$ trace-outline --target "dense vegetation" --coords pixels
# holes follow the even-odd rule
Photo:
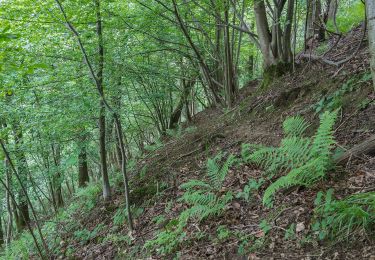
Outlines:
[[[193,253],[180,253],[181,248],[204,240],[215,246],[222,244],[235,245],[239,256],[262,250],[267,243],[267,235],[275,229],[284,232],[286,241],[291,241],[302,231],[309,230],[302,239],[306,243],[336,241],[359,238],[364,239],[374,250],[375,196],[373,187],[362,187],[361,192],[342,193],[335,197],[335,180],[331,175],[350,170],[348,165],[352,158],[371,161],[374,150],[374,127],[364,130],[367,138],[344,149],[336,139],[343,126],[360,110],[370,114],[359,123],[372,122],[375,85],[375,1],[299,0],[151,0],[80,0],[48,0],[44,1],[4,0],[0,2],[0,79],[0,254],[5,259],[85,258],[76,254],[75,247],[85,247],[88,243],[111,245],[116,253],[107,258],[187,257],[194,258]],[[229,126],[248,117],[254,122],[263,116],[266,122],[270,114],[279,115],[271,119],[283,133],[278,142],[247,142],[240,140],[223,147],[215,146],[216,139],[225,139],[222,122]],[[280,196],[301,191],[313,192],[315,201],[309,204],[312,215],[309,223],[289,223],[284,228],[273,223],[287,207],[279,211]],[[228,223],[210,226],[217,234],[214,238],[199,228],[245,207],[253,207],[254,202],[264,215],[252,231],[230,229]],[[202,151],[198,174],[186,174],[183,168],[174,168],[166,162],[176,154],[178,161]],[[174,145],[185,138],[189,143],[189,136],[197,135],[207,130],[199,144],[193,149],[174,154]],[[150,234],[140,223],[145,209],[163,207],[165,215],[154,214],[149,222],[159,228]],[[248,178],[239,189],[231,189],[230,183],[238,181],[231,171],[242,171],[246,166],[258,172],[256,178]],[[89,228],[81,223],[81,219],[102,215],[102,207],[111,216]],[[325,79],[323,88],[314,82],[319,75],[332,69],[333,73]],[[156,164],[149,158],[156,158],[164,147],[167,155]],[[306,107],[299,107],[293,102],[299,98],[306,100]],[[219,125],[214,130],[203,127],[211,122]],[[306,76],[308,70],[316,73],[298,81],[291,79]],[[352,95],[359,99],[352,104],[345,99]],[[227,252],[214,252],[212,257],[227,256]],[[375,170],[371,165],[366,168],[370,176]],[[181,171],[182,180],[172,174]],[[276,130],[270,135],[281,136]],[[210,115],[219,109],[220,114]],[[197,123],[203,114],[203,122]]]

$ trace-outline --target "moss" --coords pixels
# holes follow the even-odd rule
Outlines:
[[[275,79],[279,78],[292,70],[292,64],[290,63],[277,63],[279,64],[272,65],[266,68],[263,73],[263,80],[261,86],[262,89],[264,89],[271,85],[271,84]]]

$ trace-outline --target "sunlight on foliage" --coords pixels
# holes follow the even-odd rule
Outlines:
[[[337,25],[340,32],[345,33],[364,20],[365,16],[365,7],[361,0],[354,0],[356,1],[340,2],[339,7],[338,14],[336,19],[337,21]],[[328,29],[332,31],[336,31],[332,20],[330,20],[327,24]]]

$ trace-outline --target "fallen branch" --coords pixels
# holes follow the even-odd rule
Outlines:
[[[349,61],[356,56],[361,47],[366,35],[366,23],[364,23],[364,25],[363,34],[359,44],[358,45],[355,51],[348,57],[339,61],[333,61],[326,58],[324,58],[325,54],[321,56],[317,55],[303,53],[299,55],[299,58],[306,58],[314,60],[320,61],[329,65],[338,67],[339,66]]]
[[[362,155],[370,155],[375,154],[375,135],[372,135],[371,137],[359,144],[350,149],[343,154],[337,158],[335,159],[335,163],[341,165],[343,164],[352,157],[358,157]]]

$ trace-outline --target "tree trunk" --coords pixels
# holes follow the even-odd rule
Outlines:
[[[338,7],[338,0],[331,0],[329,1],[328,12],[328,20],[334,19],[336,15]]]
[[[103,186],[103,196],[104,200],[109,200],[111,195],[107,164],[106,139],[105,113],[105,105],[103,100],[101,99],[99,104],[100,108],[99,119],[99,138],[100,152],[101,170]],[[104,97],[103,79],[104,59],[104,48],[102,30],[102,25],[100,5],[100,0],[95,0],[97,24],[96,25],[98,41],[98,54],[99,54],[97,78],[97,86],[101,96]]]
[[[260,47],[263,59],[263,65],[264,69],[262,86],[268,86],[272,81],[274,77],[279,77],[292,69],[291,63],[293,59],[291,44],[292,37],[291,36],[292,23],[294,14],[294,8],[295,0],[288,0],[285,26],[284,27],[284,32],[281,27],[281,14],[283,13],[285,4],[287,1],[280,1],[274,6],[272,24],[268,25],[266,8],[264,0],[258,0],[254,2],[254,11]]]
[[[22,145],[23,145],[23,135],[22,130],[19,126],[19,122],[13,122],[13,130],[15,142],[15,150],[16,148],[15,154],[17,162],[17,169],[20,176],[20,179],[25,187],[27,187],[27,178],[28,174],[27,173],[28,169],[26,157],[24,153]],[[26,195],[27,189],[20,189],[18,198],[20,199],[18,203],[19,207],[18,222],[17,226],[19,233],[23,230],[30,221],[30,219],[27,198],[27,193]]]
[[[55,199],[57,208],[59,208],[63,206],[62,187],[62,178],[60,168],[61,159],[60,144],[51,145],[53,154],[55,166],[55,172],[53,176],[53,182]]]
[[[335,27],[336,33],[339,33],[339,30],[337,25],[336,18],[338,7],[338,0],[330,0],[328,12],[327,22],[330,21],[332,21]]]
[[[184,22],[181,17],[178,8],[176,1],[177,0],[172,0],[173,5],[174,9],[174,13],[177,19],[179,25],[184,35],[190,46],[194,52],[198,61],[205,81],[211,91],[213,96],[214,96],[214,100],[215,104],[220,104],[221,100],[219,94],[219,90],[217,85],[218,84],[213,81],[209,68],[204,59],[204,58],[193,41]]]
[[[291,45],[292,37],[292,28],[295,4],[295,0],[288,0],[287,10],[286,17],[286,21],[285,23],[283,36],[282,38],[281,51],[279,50],[281,53],[282,63],[287,64],[288,64],[292,63],[293,59],[292,49]],[[315,0],[318,1],[320,0]]]
[[[227,0],[225,3],[224,18],[226,23],[224,29],[224,46],[225,56],[224,54],[225,60],[224,72],[225,78],[224,86],[225,92],[225,99],[227,107],[231,107],[234,100],[234,98],[236,90],[234,78],[234,68],[233,64],[232,51],[229,32],[229,3]]]
[[[80,149],[79,147],[80,151],[78,157],[78,164],[79,172],[78,185],[80,188],[83,187],[85,187],[89,181],[89,177],[87,160],[87,156],[86,147],[84,143],[82,143]]]
[[[4,158],[4,167],[6,178],[6,186],[8,187],[9,191],[7,189],[6,194],[6,201],[8,216],[6,234],[6,246],[8,246],[10,244],[12,233],[13,218],[11,202],[10,193],[11,188],[12,190],[11,179],[11,172],[9,168],[9,164],[7,158]]]
[[[260,47],[263,58],[264,69],[265,68],[270,67],[276,63],[276,60],[274,55],[271,49],[271,33],[268,26],[268,22],[266,10],[265,5],[263,0],[259,0],[254,2],[254,10],[256,22],[256,26],[259,38]]]
[[[4,245],[5,239],[4,233],[3,230],[2,216],[1,218],[2,214],[3,216],[2,212],[2,208],[0,206],[0,247],[1,247]]]
[[[126,166],[126,162],[127,164],[126,158],[125,145],[124,145],[122,129],[121,122],[119,116],[116,112],[115,113],[114,111],[113,116],[115,120],[116,131],[118,136],[119,144],[121,151],[121,163],[122,161],[121,169],[123,177],[124,188],[125,192],[125,198],[127,215],[129,228],[131,232],[134,230],[134,226],[133,221],[131,210],[130,194],[128,180]]]
[[[187,100],[190,92],[191,92],[191,90],[195,84],[195,79],[192,79],[188,80],[182,79],[181,82],[181,84],[183,88],[179,101],[176,107],[172,113],[170,117],[169,124],[169,129],[173,129],[176,128],[181,116],[182,111],[183,107]]]
[[[374,90],[375,92],[375,1],[373,0],[366,0],[366,12],[367,20],[368,36],[369,48],[371,59],[371,71],[373,79]]]
[[[109,105],[105,98],[102,86],[103,66],[103,59],[104,55],[99,56],[102,56],[101,60],[102,65],[100,70],[98,70],[102,72],[95,75],[93,67],[89,59],[86,51],[82,43],[80,36],[76,30],[73,26],[69,21],[65,12],[59,0],[55,0],[63,16],[67,26],[75,36],[83,56],[88,69],[97,89],[103,103],[105,106],[112,114],[116,124],[116,131],[117,131],[120,144],[122,159],[122,171],[124,182],[125,197],[127,210],[128,221],[130,231],[133,231],[133,224],[132,217],[130,209],[130,204],[128,179],[126,169],[126,154],[124,146],[121,124],[120,118],[116,111]],[[96,0],[97,17],[100,18],[100,5],[99,0]],[[97,25],[98,31],[98,35],[101,35],[101,19],[98,19]],[[102,47],[101,49],[102,54],[104,52]],[[101,46],[103,47],[102,43],[98,45]]]
[[[321,9],[321,1],[319,0],[308,0],[307,3],[307,19],[306,24],[307,22],[306,31],[306,42],[310,39],[314,37],[318,39],[319,40],[324,40],[324,30],[322,36],[321,31],[320,21]],[[318,37],[315,36],[317,35]]]
[[[360,156],[364,154],[367,155],[375,155],[375,135],[371,136],[371,137],[359,144],[354,146],[354,147],[347,151],[339,157],[335,159],[335,163],[338,164],[343,164],[347,162],[350,158]]]
[[[25,199],[28,206],[30,206],[31,211],[34,218],[34,222],[35,226],[43,245],[45,251],[47,256],[49,256],[49,249],[44,238],[40,227],[38,218],[35,210],[27,193],[27,189],[22,180],[22,177],[16,169],[10,157],[9,153],[6,148],[2,139],[0,139],[0,144],[3,152],[9,163],[9,165],[15,175],[23,194],[25,194]],[[15,208],[17,208],[22,215],[20,219],[22,222],[23,220],[34,240],[35,244],[42,259],[45,259],[43,252],[41,251],[37,240],[35,236],[32,228],[30,224],[30,217],[25,216],[25,213],[28,214],[28,207],[26,213],[23,208],[17,203],[14,195],[5,183],[4,183],[0,177],[0,182],[5,189],[6,189],[10,196],[14,204]],[[15,137],[19,135],[20,131],[16,131]],[[27,220],[28,217],[28,222]]]

